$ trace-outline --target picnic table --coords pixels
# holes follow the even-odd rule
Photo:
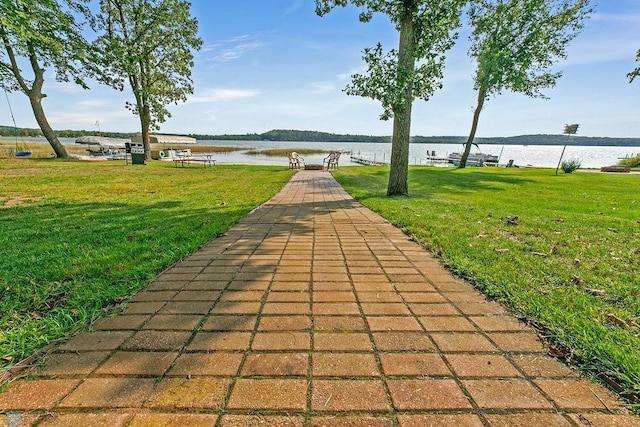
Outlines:
[[[179,156],[174,158],[173,161],[176,167],[180,166],[183,167],[189,166],[190,162],[202,163],[205,168],[208,167],[215,166],[216,162],[212,155],[206,155],[202,157],[184,156]]]

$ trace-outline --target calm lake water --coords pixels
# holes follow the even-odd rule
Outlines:
[[[300,149],[305,148],[317,148],[329,151],[349,152],[359,156],[383,162],[389,162],[391,153],[391,143],[357,143],[250,141],[199,141],[198,145],[225,146],[234,146],[259,149],[282,148]],[[513,159],[515,165],[522,166],[547,167],[556,167],[564,146],[552,146],[494,145],[484,144],[479,147],[482,152],[500,156],[500,163],[504,164]],[[616,164],[622,158],[640,153],[640,147],[619,147],[567,146],[563,159],[577,159],[581,160],[583,168],[597,168]],[[459,144],[410,144],[410,157],[409,161],[411,165],[422,165],[429,164],[429,156],[434,152],[437,157],[447,157],[450,153],[462,151],[463,146]],[[230,153],[215,153],[218,163],[239,164],[274,165],[288,165],[288,160],[283,157],[275,157],[247,155],[246,150]],[[305,163],[321,163],[325,155],[304,155]],[[343,154],[340,160],[340,165],[358,165],[351,162],[348,154]],[[473,147],[472,152],[477,151],[477,147]]]
[[[218,164],[282,165],[288,165],[288,158],[246,154],[249,149],[263,150],[275,148],[292,150],[309,148],[330,151],[340,151],[344,153],[340,159],[340,166],[358,165],[350,161],[349,153],[386,163],[390,161],[391,143],[310,142],[252,141],[209,141],[198,141],[198,145],[213,146],[231,146],[243,148],[243,150],[226,153],[214,153]],[[486,153],[500,155],[500,164],[504,164],[513,159],[516,166],[550,167],[556,168],[564,146],[512,145],[502,145],[482,144],[479,151]],[[596,168],[617,164],[619,159],[640,153],[640,147],[567,146],[563,159],[580,159],[583,168]],[[460,144],[410,144],[410,157],[409,161],[411,165],[422,165],[429,164],[429,157],[434,151],[436,157],[446,158],[451,152],[460,152],[464,147]],[[325,155],[303,155],[307,164],[316,163],[321,164]],[[75,144],[74,139],[62,139],[63,144]],[[474,145],[472,152],[478,151]]]

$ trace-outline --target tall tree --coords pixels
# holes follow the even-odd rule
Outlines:
[[[632,72],[628,73],[627,76],[629,79],[629,83],[633,82],[635,78],[640,76],[640,64],[639,66],[635,68]],[[636,62],[640,62],[640,50],[638,50],[636,58]]]
[[[321,16],[338,6],[344,7],[351,3],[364,9],[360,16],[362,22],[369,22],[375,13],[384,13],[394,23],[399,33],[399,47],[385,53],[380,43],[373,48],[365,49],[363,58],[368,67],[367,74],[353,74],[351,83],[345,90],[348,94],[372,98],[381,101],[384,111],[380,118],[384,120],[394,119],[393,129],[391,163],[387,195],[403,195],[408,193],[408,176],[409,146],[412,104],[416,97],[427,101],[436,89],[441,87],[445,53],[453,44],[456,36],[453,32],[459,25],[462,8],[467,0],[316,0],[316,13]]]
[[[569,43],[581,30],[585,20],[592,11],[589,5],[589,0],[473,0],[468,13],[472,28],[470,56],[476,60],[477,65],[474,81],[474,88],[477,92],[477,102],[474,112],[471,129],[460,164],[461,169],[465,167],[476,132],[480,114],[485,103],[491,96],[499,95],[504,89],[522,93],[530,97],[546,98],[541,90],[555,85],[557,79],[562,76],[562,72],[552,72],[550,68],[561,59],[566,58],[566,49]]]
[[[94,42],[101,70],[101,81],[119,90],[123,90],[127,79],[135,99],[135,103],[127,102],[126,107],[139,116],[143,141],[147,157],[150,157],[149,130],[159,129],[159,125],[171,116],[166,105],[180,101],[186,101],[187,95],[193,93],[191,70],[193,66],[193,50],[199,50],[203,41],[197,36],[198,26],[197,20],[190,15],[190,4],[183,0],[101,0],[99,20],[105,32]]]
[[[56,80],[65,82],[72,81],[87,89],[84,79],[88,77],[88,69],[83,66],[87,58],[88,44],[81,34],[82,26],[75,17],[91,18],[85,4],[89,0],[1,0],[0,5],[0,36],[4,47],[0,51],[0,86],[9,92],[20,91],[28,97],[36,120],[43,134],[53,149],[57,157],[67,157],[66,151],[48,122],[42,103],[43,99],[47,96],[43,91],[46,69],[53,68],[56,74]],[[29,75],[25,68],[31,68]]]

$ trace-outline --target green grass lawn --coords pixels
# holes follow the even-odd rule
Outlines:
[[[0,162],[0,372],[45,345],[87,324],[150,283],[158,273],[223,232],[254,208],[267,200],[284,186],[293,172],[280,167],[215,166],[209,169],[196,164],[186,168],[175,168],[172,162],[150,162],[145,166],[125,166],[124,162],[86,162],[51,160],[9,160]]]
[[[389,168],[371,167],[340,168],[335,175],[343,186],[362,203],[381,214],[427,247],[457,274],[468,279],[487,295],[500,301],[543,331],[555,345],[564,345],[572,351],[570,361],[578,364],[587,371],[608,375],[624,386],[627,393],[640,397],[640,176],[580,172],[556,175],[552,169],[469,168],[465,169],[411,168],[409,176],[409,197],[385,197]]]

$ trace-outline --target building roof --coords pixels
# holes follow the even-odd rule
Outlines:
[[[177,135],[150,135],[150,143],[169,144],[194,144],[197,142],[195,138],[185,136]],[[137,135],[132,138],[132,142],[136,142],[138,143],[142,142],[142,135]]]

